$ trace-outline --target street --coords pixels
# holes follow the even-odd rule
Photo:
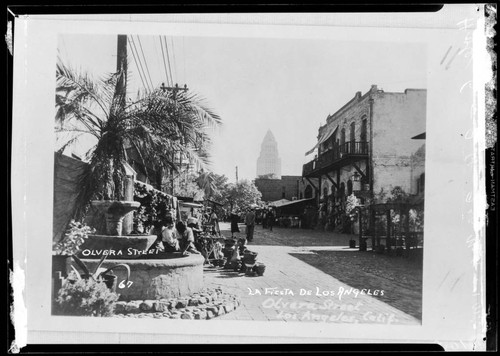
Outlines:
[[[420,324],[421,307],[422,271],[420,263],[408,259],[359,251],[348,247],[349,235],[300,229],[274,228],[272,232],[257,225],[255,229],[254,240],[247,245],[248,249],[258,253],[257,261],[266,264],[264,276],[249,277],[242,273],[216,268],[205,267],[204,275],[206,287],[220,287],[226,292],[238,295],[243,304],[233,312],[218,318],[223,320],[300,321],[333,322],[337,323]],[[221,232],[226,237],[230,236],[229,224],[221,223]],[[244,227],[242,224],[239,235],[243,236]]]

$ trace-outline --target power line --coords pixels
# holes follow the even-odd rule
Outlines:
[[[141,41],[138,35],[137,36],[137,40],[138,40],[141,51],[143,57],[147,72],[149,80],[151,84],[151,88],[154,88],[154,86],[152,82],[148,66],[146,58],[143,50]]]
[[[151,91],[151,89],[147,80],[145,71],[142,64],[140,56],[134,41],[133,37],[131,37],[131,42],[133,50],[135,50],[136,60],[136,65],[137,63],[139,64],[138,69],[143,79],[142,78],[143,85],[145,89]]]
[[[174,42],[172,37],[170,37],[172,46],[172,56],[173,60],[174,74],[177,79],[178,79],[177,72],[177,68],[175,59],[175,55]]]
[[[163,36],[164,41],[165,43],[165,47],[167,56],[167,60],[170,76],[172,81],[172,85],[173,85],[174,79],[173,79],[171,67],[170,62],[168,47],[166,39],[166,36]]]
[[[162,38],[160,35],[160,42],[162,53],[162,57],[164,65],[164,67],[166,78],[167,84],[172,86],[172,85],[171,81],[169,84],[169,78],[166,64],[165,59],[165,54],[163,46]]]
[[[131,39],[128,37],[129,38],[129,42],[131,45],[131,50],[134,60],[135,63],[139,73],[142,84],[145,89],[148,89],[148,87],[146,84],[145,80],[141,71],[142,67],[142,65],[136,56],[136,55],[134,52],[135,46],[133,42],[133,39]],[[138,53],[137,56],[138,58]]]

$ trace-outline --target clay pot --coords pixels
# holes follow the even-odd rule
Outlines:
[[[258,276],[262,276],[264,273],[266,266],[263,264],[261,263],[259,263],[255,265],[253,269],[256,273]]]

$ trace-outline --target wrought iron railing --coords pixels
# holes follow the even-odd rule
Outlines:
[[[303,176],[310,174],[315,171],[326,167],[344,158],[349,156],[364,155],[368,155],[368,142],[356,142],[352,141],[336,146],[329,150],[323,153],[315,159],[303,165]]]

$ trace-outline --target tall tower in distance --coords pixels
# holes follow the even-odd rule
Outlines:
[[[281,179],[281,159],[278,155],[278,148],[277,143],[274,136],[270,130],[268,130],[262,142],[261,147],[260,155],[257,161],[257,177],[264,178]]]

